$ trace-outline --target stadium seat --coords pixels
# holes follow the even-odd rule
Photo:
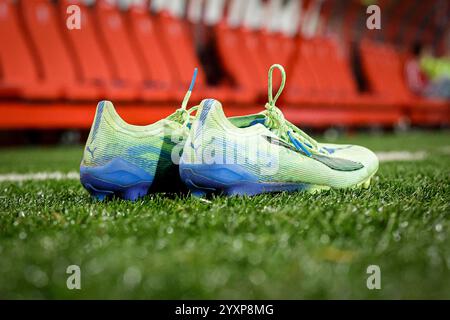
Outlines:
[[[254,64],[249,55],[246,46],[243,46],[239,28],[232,28],[227,26],[225,22],[220,22],[215,28],[216,47],[219,55],[220,61],[227,74],[231,77],[234,85],[234,93],[232,99],[238,102],[255,102],[262,93],[262,88],[257,84],[261,84],[261,79],[254,75]],[[267,74],[263,77],[267,80]]]
[[[216,98],[226,103],[227,113],[236,115],[258,110],[267,99],[267,72],[270,65],[277,63],[284,65],[287,75],[286,87],[277,104],[291,121],[322,127],[337,123],[350,126],[378,124],[392,125],[403,117],[418,125],[437,125],[450,123],[450,102],[437,99],[430,99],[412,94],[406,84],[404,68],[408,46],[415,40],[420,40],[425,47],[433,46],[438,53],[439,49],[432,39],[443,44],[445,39],[436,33],[436,26],[421,16],[420,12],[430,13],[437,9],[438,2],[426,3],[417,2],[411,9],[407,1],[381,0],[378,5],[388,14],[383,15],[383,25],[389,21],[385,29],[376,32],[359,25],[358,15],[365,6],[359,2],[323,2],[318,28],[314,35],[298,34],[290,36],[280,32],[268,32],[263,25],[260,29],[227,26],[230,9],[226,2],[221,22],[213,26],[206,20],[199,20],[195,26],[182,17],[182,5],[176,13],[173,5],[163,1],[151,7],[158,13],[149,12],[149,1],[95,0],[0,0],[0,106],[3,111],[2,125],[17,128],[62,128],[72,119],[66,119],[65,110],[56,112],[54,117],[47,119],[53,108],[69,108],[81,117],[70,125],[86,127],[91,123],[81,119],[85,110],[91,110],[95,100],[107,99],[123,103],[124,110],[145,109],[148,102],[152,104],[152,110],[142,113],[154,120],[169,111],[183,99],[195,66],[199,68],[196,85],[191,98],[190,106],[206,97]],[[363,82],[357,82],[352,70],[360,67],[350,57],[349,43],[356,40],[357,28],[361,28],[363,39],[358,45]],[[67,7],[74,4],[81,9],[81,29],[69,29],[66,25],[68,16]],[[26,108],[32,107],[37,121],[16,119],[15,109],[26,115]],[[315,1],[304,0],[303,13],[307,14]],[[280,82],[280,73],[274,72],[274,91]],[[204,50],[205,57],[198,57],[196,44]],[[208,84],[209,77],[220,85],[214,86]],[[138,123],[145,123],[149,119],[140,119]],[[269,4],[265,1],[261,1],[262,7]],[[338,24],[335,15],[343,20]]]
[[[352,126],[365,125],[374,123],[388,125],[399,121],[402,116],[400,108],[394,104],[393,99],[387,99],[371,94],[358,92],[352,73],[348,53],[340,47],[335,39],[327,37],[317,37],[310,39],[301,39],[293,60],[286,92],[284,96],[285,106],[283,110],[292,121],[305,122],[318,127],[325,127],[338,123]]]
[[[387,98],[394,99],[396,105],[406,108],[408,113],[414,124],[445,123],[449,122],[450,104],[448,101],[437,99],[427,99],[414,96],[406,86],[403,60],[400,53],[396,51],[393,47],[387,44],[377,43],[366,40],[361,43],[361,54],[364,70],[372,90],[377,94]]]
[[[269,38],[265,35],[262,35],[260,31],[256,31],[245,28],[240,28],[238,31],[241,41],[241,45],[246,51],[250,60],[252,62],[251,66],[253,70],[253,78],[257,87],[259,87],[262,92],[265,92],[267,87],[267,72],[271,65],[270,58],[264,45],[262,45],[261,40]]]
[[[43,82],[38,75],[38,71],[29,46],[25,37],[18,18],[17,5],[11,0],[0,0],[0,41],[2,44],[0,47],[0,67],[1,71],[0,82],[0,96],[13,98],[17,97],[35,99],[51,99],[58,96],[58,89],[53,86]]]
[[[167,90],[154,85],[149,70],[140,56],[137,51],[137,47],[133,43],[123,15],[115,4],[116,1],[98,0],[94,8],[94,15],[96,23],[96,29],[100,38],[100,42],[110,60],[110,66],[114,73],[114,77],[128,86],[135,88],[137,97],[142,100],[156,102],[163,101],[167,101],[169,97]]]
[[[259,38],[259,42],[264,48],[266,59],[265,65],[270,65],[277,63],[283,65],[288,73],[289,73],[293,58],[297,47],[297,43],[296,38],[285,35],[282,33],[271,33],[264,31],[258,32]]]
[[[291,72],[284,97],[286,102],[296,104],[306,104],[319,102],[319,98],[323,103],[328,96],[327,92],[321,92],[320,75],[321,77],[320,70],[316,70],[317,65],[315,65],[316,60],[313,42],[309,40],[302,39],[294,56],[291,68]]]
[[[289,84],[292,68],[292,60],[294,56],[297,45],[296,39],[294,37],[290,37],[278,32],[269,32],[263,29],[257,32],[253,31],[256,44],[253,46],[254,50],[253,55],[259,56],[259,62],[258,62],[260,71],[257,73],[262,75],[259,81],[261,85],[263,100],[266,99],[265,97],[267,89],[267,73],[271,65],[276,64],[283,65],[288,75],[288,82]],[[277,71],[273,75],[273,89],[274,91],[278,90],[279,85],[281,82],[281,76]],[[285,93],[284,93],[280,99],[282,101]]]
[[[393,98],[399,103],[404,103],[415,98],[413,96],[406,86],[404,77],[403,66],[399,55],[394,48],[388,45],[367,40],[361,42],[360,50],[361,54],[362,66],[371,89],[373,93],[387,97]]]
[[[194,101],[198,101],[205,97],[214,97],[221,101],[227,101],[229,98],[229,89],[223,86],[212,87],[207,85],[206,77],[195,49],[192,35],[188,23],[168,13],[163,11],[156,17],[157,29],[157,33],[160,39],[162,47],[166,57],[172,62],[170,65],[176,80],[176,89],[184,93],[191,79],[193,70],[197,66],[199,69],[196,84],[196,89],[191,96]]]
[[[69,51],[64,42],[61,34],[59,21],[53,4],[48,0],[30,0],[25,2],[22,1],[19,5],[27,32],[29,35],[34,51],[39,62],[39,66],[43,76],[44,82],[53,87],[61,93],[63,97],[73,100],[86,100],[97,99],[99,95],[97,88],[82,81],[80,77],[78,77],[75,65],[69,54]]]
[[[135,45],[136,51],[140,56],[146,68],[150,78],[154,86],[171,93],[175,82],[176,76],[172,71],[170,67],[170,63],[164,53],[160,40],[157,35],[157,26],[155,25],[154,18],[149,13],[148,8],[144,3],[133,4],[127,12],[127,21],[129,25],[131,33],[132,44]]]
[[[64,0],[60,2],[60,11],[61,25],[65,27],[67,15],[67,7],[74,4],[79,6],[81,15],[81,29],[76,29],[70,30],[64,27],[61,28],[64,38],[67,42],[70,52],[71,58],[74,62],[83,81],[98,87],[102,98],[107,98],[114,101],[121,101],[132,100],[136,94],[136,90],[117,79],[114,78],[113,73],[107,59],[107,52],[103,51],[96,33],[95,26],[90,8],[86,7],[82,0]]]
[[[378,43],[367,40],[362,41],[360,49],[363,69],[371,90],[374,94],[389,98],[393,98],[399,103],[405,103],[415,99],[406,86],[403,69],[403,65],[399,55],[394,48],[385,44]]]

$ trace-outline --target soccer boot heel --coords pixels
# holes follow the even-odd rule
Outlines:
[[[153,181],[153,177],[144,170],[133,164],[120,158],[115,158],[103,166],[90,167],[84,166],[80,166],[80,179],[82,184],[92,196],[101,201],[108,197],[114,196],[128,200],[136,200],[141,197],[146,195]]]

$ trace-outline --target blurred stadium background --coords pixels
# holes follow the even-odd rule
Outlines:
[[[148,124],[170,114],[180,104],[194,67],[199,66],[199,75],[190,106],[209,96],[222,101],[228,115],[242,114],[261,110],[267,98],[267,69],[273,63],[283,64],[287,72],[287,87],[278,104],[292,122],[311,128],[346,127],[394,127],[406,125],[436,127],[448,126],[450,119],[450,63],[449,56],[450,30],[450,3],[445,0],[422,1],[418,0],[340,1],[332,0],[106,0],[0,0],[0,143],[8,144],[52,141],[63,133],[72,133],[68,139],[82,141],[91,123],[97,101],[104,98],[113,101],[124,119],[135,124]],[[376,3],[381,9],[381,29],[370,30],[366,27],[367,7]],[[81,8],[81,29],[69,29],[66,24],[68,6],[74,4]]]
[[[269,0],[169,0],[153,1],[0,0],[0,298],[13,299],[143,299],[241,298],[266,299],[425,299],[450,297],[450,141],[450,58],[450,1],[446,0]],[[267,100],[267,69],[273,62],[285,65],[288,85],[277,103],[290,121],[330,142],[363,145],[376,152],[382,164],[369,190],[328,191],[318,194],[286,193],[237,198],[215,197],[208,200],[183,195],[152,194],[138,202],[115,200],[104,202],[93,201],[79,182],[79,162],[98,99],[112,100],[121,116],[132,124],[148,124],[164,117],[180,106],[195,66],[200,70],[190,106],[209,96],[221,100],[228,116],[262,111]],[[382,290],[368,290],[366,284],[367,266],[376,264],[382,269]],[[82,290],[68,290],[66,267],[75,264],[82,268]],[[367,8],[374,3],[381,8],[381,30],[366,28]],[[81,30],[67,28],[68,8],[75,3],[81,10]]]

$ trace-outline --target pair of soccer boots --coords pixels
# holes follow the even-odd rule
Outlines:
[[[147,126],[130,125],[120,118],[110,101],[102,101],[98,104],[94,121],[86,145],[80,168],[81,183],[93,196],[100,200],[110,196],[131,200],[135,200],[151,192],[190,191],[193,195],[201,196],[213,193],[231,195],[254,195],[262,193],[286,191],[312,191],[333,188],[369,187],[372,175],[378,170],[378,159],[374,153],[363,147],[351,145],[321,144],[317,142],[301,130],[285,119],[281,110],[274,105],[283,90],[286,78],[284,68],[274,64],[269,70],[269,98],[264,111],[246,116],[226,117],[219,101],[205,98],[198,106],[186,109],[193,88],[197,70],[180,108],[166,118]],[[282,81],[276,96],[272,97],[272,75],[275,68],[281,71]]]

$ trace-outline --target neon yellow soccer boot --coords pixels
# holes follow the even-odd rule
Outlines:
[[[178,165],[182,150],[189,131],[188,126],[190,114],[196,108],[186,109],[195,81],[197,69],[195,69],[191,84],[180,108],[166,118],[146,126],[139,126],[131,125],[122,120],[115,110],[113,104],[108,101],[102,101],[98,103],[95,118],[86,144],[82,161],[80,167],[80,180],[85,189],[97,199],[102,200],[106,197],[113,196],[129,200],[135,200],[153,191],[180,191],[185,186],[180,179]]]
[[[279,65],[273,65],[269,71],[269,100],[263,112],[246,116],[227,118],[224,114],[221,103],[213,99],[203,100],[199,106],[184,148],[179,168],[181,178],[195,195],[204,195],[210,193],[223,193],[229,195],[251,195],[272,192],[306,190],[310,191],[333,188],[350,188],[358,186],[368,187],[371,179],[378,169],[378,159],[373,152],[361,146],[328,144],[319,143],[284,118],[282,112],[274,104],[283,90],[286,78],[284,68]],[[272,97],[272,73],[276,67],[282,72],[282,83],[275,97]]]

